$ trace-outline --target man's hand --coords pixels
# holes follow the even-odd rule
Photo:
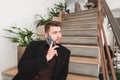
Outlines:
[[[57,50],[54,49],[59,47],[60,46],[56,46],[52,47],[53,43],[53,41],[52,41],[49,48],[46,56],[48,62],[49,61],[56,55],[57,57],[58,55]]]

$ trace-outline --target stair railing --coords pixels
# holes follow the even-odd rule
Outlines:
[[[109,80],[109,76],[107,67],[105,66],[107,66],[106,62],[105,51],[104,53],[104,49],[103,45],[104,47],[102,39],[102,33],[101,35],[103,24],[102,26],[103,22],[103,17],[101,11],[101,0],[98,0],[98,32],[99,42],[100,40],[99,44],[100,48],[101,60],[102,71],[103,77],[104,80]]]
[[[111,58],[110,51],[108,46],[107,41],[105,34],[103,23],[104,20],[103,19],[106,15],[108,18],[109,24],[110,24],[114,35],[120,49],[120,29],[117,22],[115,20],[107,4],[105,0],[98,0],[98,31],[100,43],[99,44],[100,46],[101,60],[102,69],[103,77],[104,80],[109,80],[109,74],[108,67],[106,67],[108,63],[110,66],[109,65],[112,76],[112,80],[117,80],[116,77],[114,68],[112,59]],[[104,44],[106,48],[106,52],[105,54]]]

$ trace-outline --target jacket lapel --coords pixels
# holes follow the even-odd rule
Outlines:
[[[42,42],[44,43],[40,43],[38,49],[38,56],[45,56],[48,48],[49,46],[45,43],[47,42]]]
[[[64,61],[64,51],[61,46],[60,46],[57,51],[58,51],[58,56],[56,62],[56,66],[55,71],[54,75],[55,73],[54,80],[56,80],[56,79],[60,72],[63,67]]]

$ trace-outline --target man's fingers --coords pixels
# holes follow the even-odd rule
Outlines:
[[[55,50],[55,55],[58,56],[57,50]]]
[[[50,45],[50,48],[52,48],[53,42],[53,40]]]
[[[53,49],[60,47],[56,45],[56,46],[53,47]]]
[[[56,53],[56,56],[58,56],[58,53]]]

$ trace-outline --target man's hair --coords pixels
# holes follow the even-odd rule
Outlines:
[[[62,27],[62,23],[57,21],[50,21],[52,22],[48,22],[45,26],[45,33],[49,32],[50,27],[54,26],[55,27]]]

